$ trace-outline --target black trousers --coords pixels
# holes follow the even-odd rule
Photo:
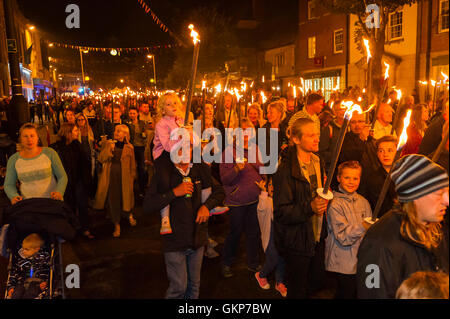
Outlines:
[[[285,255],[286,269],[286,284],[288,293],[287,297],[291,299],[305,299],[321,289],[322,289],[325,275],[325,266],[324,262],[325,258],[325,243],[324,240],[316,244],[314,256],[310,257],[298,255],[290,254]]]
[[[355,299],[356,297],[356,275],[352,275],[346,274],[336,273],[337,285],[337,289],[335,297],[335,299]]]

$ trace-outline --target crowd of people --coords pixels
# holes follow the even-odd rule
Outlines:
[[[134,105],[123,100],[100,102],[94,99],[54,101],[32,113],[31,122],[53,121],[52,130],[29,122],[20,128],[18,144],[1,145],[1,162],[4,178],[4,191],[13,205],[25,199],[39,197],[65,201],[79,217],[82,235],[91,240],[96,238],[89,221],[89,208],[107,211],[113,226],[113,238],[121,237],[120,220],[125,217],[132,227],[139,223],[134,213],[136,199],[142,199],[144,213],[159,214],[164,258],[169,285],[165,297],[194,299],[199,297],[202,257],[217,257],[216,243],[208,234],[208,221],[211,216],[221,214],[229,219],[229,229],[222,252],[222,274],[226,279],[235,276],[233,269],[241,237],[245,234],[246,261],[248,271],[254,274],[256,285],[263,289],[270,289],[269,277],[275,276],[275,288],[283,298],[311,298],[324,287],[326,276],[332,276],[337,282],[336,298],[448,298],[448,211],[449,200],[448,159],[449,143],[439,148],[440,142],[448,136],[449,110],[448,100],[441,100],[439,105],[423,104],[413,95],[398,101],[394,92],[374,112],[366,114],[353,113],[338,158],[336,174],[328,176],[337,139],[343,126],[346,109],[342,101],[350,99],[357,103],[357,88],[333,94],[326,103],[320,92],[311,92],[301,101],[289,94],[285,97],[268,97],[267,103],[260,101],[237,107],[235,98],[227,92],[216,99],[197,100],[188,116],[189,141],[170,138],[173,130],[185,126],[186,106],[176,93],[168,92],[153,100]],[[206,141],[214,146],[203,151],[218,153],[222,161],[196,163],[191,159],[196,137],[190,126],[195,119],[202,119],[202,130],[217,128],[219,132]],[[275,150],[270,147],[270,134],[277,134],[278,165],[275,174],[261,174],[263,164],[259,156],[251,161],[250,148],[257,147],[257,153],[268,155]],[[243,140],[226,143],[226,128],[255,129],[255,136],[266,131],[266,143],[243,134]],[[401,158],[394,162],[406,110],[412,110],[407,142],[401,151]],[[171,153],[181,141],[191,152],[177,163]],[[324,187],[327,179],[331,179],[332,201],[318,196],[317,189]],[[380,196],[386,178],[389,182],[386,196]],[[379,200],[382,206],[377,216],[372,215]],[[243,159],[239,155],[238,144],[243,144]],[[375,264],[377,275],[372,276],[370,270]],[[58,138],[53,144],[50,137],[55,132]]]

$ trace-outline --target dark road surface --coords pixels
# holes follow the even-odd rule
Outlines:
[[[91,241],[80,236],[73,241],[64,243],[62,247],[64,265],[73,264],[79,265],[81,278],[79,289],[66,289],[66,298],[73,299],[156,299],[164,298],[168,283],[161,246],[161,242],[159,233],[160,219],[157,214],[151,215],[142,213],[142,206],[137,202],[136,215],[138,223],[136,227],[131,227],[125,218],[122,222],[121,238],[112,238],[113,227],[103,211],[91,211],[92,233],[97,237]],[[266,290],[260,289],[253,274],[246,269],[244,237],[243,235],[236,262],[233,267],[234,277],[225,279],[221,275],[221,256],[212,259],[204,258],[202,268],[200,294],[200,299],[282,299],[281,295],[275,290],[275,283],[273,278],[269,277],[270,289]],[[211,237],[219,243],[215,250],[221,254],[228,228],[228,218],[227,214],[210,219],[209,233]],[[3,294],[6,278],[6,259],[0,258],[0,278]],[[331,298],[332,292],[327,290],[319,294],[316,298]],[[261,263],[265,258],[261,253]]]

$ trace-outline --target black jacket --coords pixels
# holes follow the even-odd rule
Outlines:
[[[376,147],[373,141],[367,144],[366,152],[363,154],[361,162],[362,170],[362,174],[358,193],[367,199],[371,206],[372,212],[374,211],[383,185],[388,174],[379,161],[376,152]],[[382,216],[386,213],[391,210],[397,198],[397,196],[394,183],[390,180],[389,187],[385,197],[378,215],[378,218]]]
[[[338,163],[342,163],[348,161],[356,161],[361,162],[362,156],[365,151],[366,146],[366,142],[360,139],[358,135],[350,131],[346,133],[343,143]]]
[[[400,233],[400,228],[404,213],[396,209],[394,209],[389,212],[368,230],[361,244],[358,252],[357,277],[357,282],[358,298],[367,299],[394,299],[397,290],[401,283],[412,274],[418,271],[445,271],[448,275],[449,267],[449,249],[447,240],[442,240],[441,244],[436,250],[432,252],[428,250],[423,246],[415,243],[408,239],[402,237]],[[369,265],[377,265],[379,268],[379,288],[367,289],[366,282],[367,277],[375,272],[365,269]]]
[[[314,213],[311,207],[312,194],[308,180],[302,175],[299,163],[297,157],[297,150],[291,146],[286,156],[282,161],[273,178],[274,198],[274,234],[275,244],[278,251],[282,256],[289,254],[308,256],[314,256],[315,242],[311,219]],[[324,213],[321,235],[321,241],[327,236],[327,230],[326,216]],[[322,185],[325,175],[323,161],[321,161],[321,165]]]
[[[61,159],[61,161],[68,177],[68,182],[65,193],[64,198],[73,208],[75,197],[75,191],[77,183],[82,183],[83,186],[89,194],[92,190],[92,178],[90,172],[90,163],[84,155],[85,154],[82,150],[81,144],[78,140],[74,140],[68,146],[62,141],[58,141],[50,146],[57,152]]]
[[[431,153],[435,151],[439,145],[442,139],[442,131],[445,120],[442,115],[433,120],[428,127],[425,132],[421,143],[419,147],[419,153],[426,156]]]
[[[176,197],[172,190],[182,183],[183,177],[171,161],[167,166],[168,173],[157,170],[151,181],[150,187],[146,194],[143,206],[145,212],[152,213],[159,213],[165,206],[170,205],[170,222],[173,233],[163,235],[163,251],[167,252],[184,251],[188,249],[197,249],[203,246],[207,243],[207,235],[208,223],[197,224],[195,221],[197,217],[197,212],[202,205],[201,200],[201,190],[212,186],[212,193],[204,204],[209,210],[222,204],[225,198],[225,193],[222,187],[218,184],[213,184],[209,167],[205,164],[193,164],[188,175],[194,185],[194,191],[191,198],[180,197]],[[170,177],[169,183],[160,181],[160,178]],[[169,189],[163,189],[157,185],[170,185]]]

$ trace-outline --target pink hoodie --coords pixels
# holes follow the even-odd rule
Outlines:
[[[179,140],[170,140],[170,135],[172,130],[180,127],[183,123],[183,119],[179,117],[174,117],[164,116],[156,125],[155,129],[154,146],[153,151],[153,155],[154,161],[162,154],[164,150],[170,153],[171,149]]]

